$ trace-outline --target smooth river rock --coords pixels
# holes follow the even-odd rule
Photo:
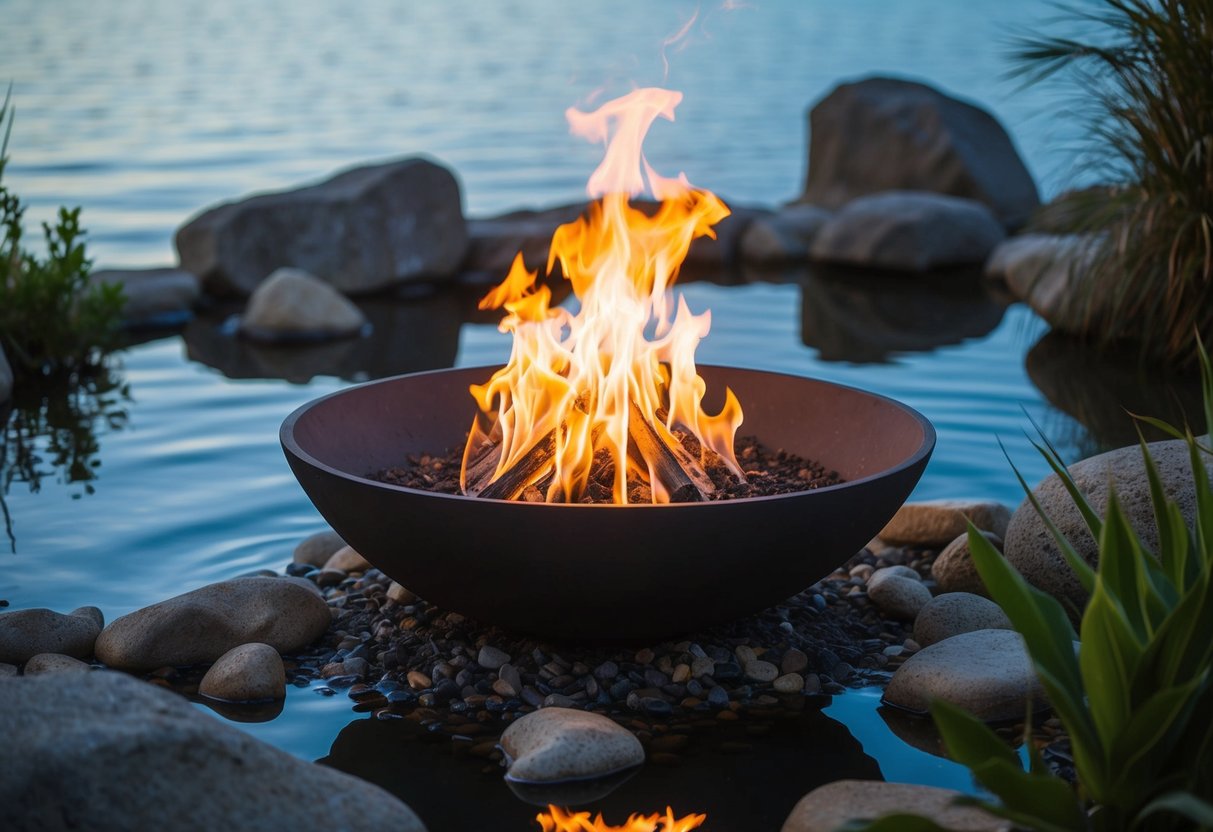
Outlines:
[[[30,658],[26,663],[23,670],[24,676],[33,676],[51,673],[67,673],[88,672],[92,670],[92,665],[73,657],[55,653],[41,653]]]
[[[309,536],[299,543],[294,550],[292,559],[294,563],[300,563],[310,565],[322,569],[335,552],[347,546],[345,542],[335,531],[325,530]]]
[[[987,276],[1002,279],[1014,296],[1023,301],[1055,329],[1063,332],[1082,333],[1099,324],[1105,313],[1100,302],[1106,294],[1084,292],[1087,270],[1099,254],[1101,242],[1099,237],[1092,235],[1059,235],[1030,233],[1008,239],[995,248],[986,262],[984,270]]]
[[[324,564],[323,569],[336,570],[348,573],[353,572],[365,572],[373,568],[372,564],[353,548],[347,545],[336,551]]]
[[[201,695],[230,702],[257,702],[284,698],[286,681],[284,665],[280,655],[274,648],[262,643],[251,643],[236,647],[223,654],[206,673],[199,684],[199,691]]]
[[[37,654],[48,653],[62,654],[76,658],[87,658],[93,655],[94,645],[102,631],[103,619],[100,610],[95,607],[83,607],[66,614],[59,613],[43,608],[37,608],[0,613],[0,662],[22,664]]]
[[[979,529],[1004,537],[1011,514],[1008,508],[996,502],[986,501],[949,499],[905,503],[877,536],[883,541],[896,546],[913,546],[927,548],[941,548],[967,531],[967,522],[971,522]]]
[[[934,787],[873,781],[839,780],[814,789],[798,802],[782,827],[782,832],[835,832],[852,820],[871,820],[887,814],[909,813],[931,819],[944,828],[958,832],[1009,832],[1011,824],[978,808],[952,805],[955,799],[962,796],[960,792]]]
[[[915,713],[926,713],[932,699],[941,699],[965,709],[980,719],[991,723],[1021,719],[1026,715],[1029,699],[1037,710],[1044,706],[1044,690],[1036,676],[1020,635],[1012,630],[984,629],[957,635],[924,648],[912,656],[896,670],[885,691],[882,702]]]
[[[899,79],[877,77],[841,84],[812,107],[809,116],[809,155],[805,191],[800,201],[836,210],[857,197],[888,190],[920,190],[977,200],[990,207],[1003,225],[1013,229],[1024,224],[1040,202],[1036,186],[1005,129],[993,116],[976,105],[951,97],[927,85]]]
[[[778,213],[753,219],[742,234],[739,245],[741,258],[744,262],[761,266],[803,262],[808,258],[809,247],[819,230],[831,218],[831,212],[814,205],[804,204],[795,204],[781,208]]]
[[[936,558],[931,567],[931,575],[943,593],[965,592],[988,597],[988,592],[982,579],[975,566],[969,544],[968,533],[964,532],[945,547]],[[1003,548],[1003,540],[991,531],[979,532],[1001,552]]]
[[[547,707],[521,717],[510,725],[501,736],[500,744],[508,758],[507,779],[533,783],[548,783],[605,777],[642,765],[645,753],[638,739],[629,731],[604,715],[569,708]]]
[[[1011,621],[997,604],[987,598],[967,592],[948,592],[932,598],[919,612],[914,622],[913,637],[918,644],[925,647],[959,634],[986,629],[1012,629]]]
[[[129,327],[169,327],[178,326],[193,318],[193,308],[202,295],[200,281],[194,274],[178,268],[151,268],[147,269],[97,270],[88,275],[91,285],[121,285],[125,301],[121,313],[125,325]]]
[[[289,578],[247,577],[212,584],[144,608],[113,621],[96,641],[96,657],[111,667],[134,671],[213,662],[232,648],[252,642],[263,642],[281,653],[289,653],[307,646],[327,630],[332,618],[326,603],[309,581]]]
[[[408,158],[348,169],[321,183],[287,191],[262,194],[208,208],[179,229],[175,240],[182,268],[202,277],[204,288],[213,293],[248,295],[277,268],[290,266],[306,270],[345,294],[372,292],[406,281],[452,275],[459,267],[468,245],[458,182],[448,169],[423,158]]]
[[[1131,524],[1148,548],[1157,550],[1158,536],[1140,446],[1134,445],[1094,456],[1069,466],[1069,473],[1098,515],[1105,516],[1110,486],[1113,489]],[[1005,535],[1005,555],[1030,583],[1080,609],[1085,605],[1086,595],[1056,546],[1051,534],[1026,497],[1011,519]],[[1098,560],[1098,546],[1059,478],[1052,473],[1032,490],[1044,510],[1087,563],[1095,567]],[[1165,495],[1177,502],[1189,528],[1194,523],[1196,507],[1194,483],[1187,444],[1179,439],[1149,443],[1148,447],[1159,473]],[[1213,483],[1213,458],[1206,456],[1205,461]]]
[[[285,267],[276,270],[254,290],[240,319],[239,330],[246,337],[270,343],[326,340],[354,335],[367,323],[361,310],[334,288],[301,269]]]
[[[424,825],[409,807],[385,791],[362,780],[284,753],[197,709],[180,696],[117,672],[100,672],[15,679],[0,685],[0,760],[0,825],[12,830],[87,829],[97,832],[151,829],[203,830],[242,829],[284,832],[390,829],[396,832],[424,832]]]
[[[903,620],[913,620],[920,610],[932,600],[931,591],[916,576],[911,578],[887,568],[878,570],[872,575],[867,584],[868,597],[884,614]]]

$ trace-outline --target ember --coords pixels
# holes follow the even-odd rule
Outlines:
[[[725,466],[741,481],[746,478],[734,455],[734,436],[743,419],[740,404],[727,388],[722,411],[711,416],[701,408],[707,386],[696,370],[693,353],[710,328],[710,312],[694,315],[680,297],[673,309],[668,292],[695,237],[715,235],[711,228],[730,212],[712,192],[692,187],[683,175],[673,180],[658,176],[641,153],[642,139],[657,116],[672,120],[681,93],[657,88],[639,89],[588,114],[571,108],[566,114],[573,133],[607,144],[604,160],[589,179],[588,192],[597,199],[586,216],[555,230],[546,272],[559,264],[581,305],[576,313],[550,306],[551,292],[517,255],[507,278],[481,301],[481,308],[507,310],[499,329],[514,335],[511,360],[486,383],[470,388],[481,412],[474,421],[461,463],[461,491],[482,498],[517,499],[538,492],[546,502],[579,502],[608,467],[610,502],[692,502],[710,499],[716,486],[705,470],[711,463]],[[646,189],[662,202],[651,216],[628,202]],[[693,436],[699,454],[688,453],[678,431]]]
[[[570,813],[555,806],[549,806],[547,812],[540,813],[536,818],[544,832],[689,832],[700,827],[706,819],[705,814],[694,814],[678,819],[674,818],[673,810],[668,806],[664,815],[656,814],[649,816],[631,815],[622,827],[607,824],[600,814],[592,820],[589,812]]]

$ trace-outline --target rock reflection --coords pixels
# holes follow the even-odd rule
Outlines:
[[[964,271],[910,278],[834,268],[813,267],[803,273],[801,300],[801,335],[803,343],[818,350],[823,360],[863,363],[887,362],[894,353],[929,351],[988,334],[1001,322],[1005,308],[976,273]],[[786,281],[790,275],[780,273],[779,280]]]
[[[272,721],[282,714],[285,700],[276,700],[264,702],[244,703],[228,702],[201,696],[191,696],[191,700],[206,706],[219,715],[232,722],[245,723],[259,723]]]

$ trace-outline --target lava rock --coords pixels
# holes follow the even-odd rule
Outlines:
[[[134,829],[252,829],[286,832],[308,829],[389,828],[403,832],[424,832],[424,825],[404,803],[376,786],[333,769],[294,758],[195,708],[181,697],[119,673],[99,672],[12,680],[0,687],[0,734],[6,738],[0,750],[0,800],[7,829],[86,828],[100,832]]]
[[[971,522],[979,529],[1004,537],[1011,514],[1008,508],[996,502],[968,500],[935,500],[905,503],[878,535],[883,542],[897,546],[916,546],[924,548],[941,548],[967,531],[967,522]]]
[[[929,818],[945,829],[961,832],[1009,832],[1012,824],[974,807],[953,805],[955,800],[963,795],[959,792],[935,787],[873,781],[839,780],[814,789],[798,802],[782,827],[782,832],[834,832],[849,822],[857,820],[872,820],[887,814],[908,813]]]
[[[1030,699],[1036,709],[1044,708],[1044,690],[1036,676],[1020,635],[1012,630],[987,629],[960,634],[923,648],[904,662],[895,672],[886,689],[882,701],[886,704],[912,712],[925,714],[932,699],[940,699],[961,707],[987,723],[1023,719]]]
[[[200,682],[198,692],[203,696],[230,702],[255,702],[285,698],[285,670],[281,657],[275,649],[263,643],[250,643],[233,648],[222,655],[205,674]]]
[[[934,597],[922,608],[914,622],[914,640],[925,647],[956,635],[978,630],[995,629],[1013,629],[1011,621],[997,604],[985,597],[965,592],[950,592]]]
[[[120,618],[104,629],[96,642],[96,657],[109,666],[127,670],[147,670],[159,667],[211,663],[236,646],[259,641],[284,654],[304,648],[325,632],[332,621],[328,606],[316,590],[306,579],[253,577],[235,579],[212,584],[141,609]]]
[[[740,242],[740,253],[744,262],[756,265],[775,265],[802,262],[808,259],[809,247],[818,232],[831,216],[831,212],[814,205],[804,204],[794,204],[782,208],[778,213],[754,219],[743,232]]]
[[[806,186],[800,201],[836,210],[857,197],[888,190],[920,190],[976,200],[988,206],[1005,227],[1021,227],[1040,203],[1036,185],[1003,126],[987,111],[922,84],[898,79],[877,77],[842,84],[813,106],[809,114],[809,156]]]
[[[932,599],[930,590],[916,577],[912,579],[900,574],[890,572],[882,569],[877,571],[868,582],[867,590],[870,600],[884,613],[892,617],[905,620],[913,620]]]
[[[354,572],[363,573],[373,568],[372,564],[353,548],[349,546],[345,546],[334,553],[323,566],[324,569],[333,569],[348,573]]]
[[[1139,446],[1134,445],[1103,453],[1075,463],[1067,470],[1095,512],[1102,517],[1107,511],[1109,489],[1113,490],[1130,523],[1150,551],[1157,551],[1158,536],[1144,463]],[[1078,611],[1085,605],[1086,595],[1079,582],[1057,548],[1053,538],[1029,500],[1025,498],[1011,519],[1005,535],[1004,555],[1032,584],[1056,597],[1070,601]],[[1168,498],[1178,503],[1181,513],[1190,528],[1194,522],[1196,510],[1195,486],[1187,443],[1178,439],[1148,443],[1148,448]],[[1095,566],[1098,561],[1098,546],[1059,478],[1052,473],[1033,489],[1033,494],[1061,532],[1088,564]],[[1205,455],[1205,464],[1213,472],[1213,458]]]
[[[123,270],[101,270],[90,273],[89,282],[94,286],[120,285],[123,291],[124,301],[121,313],[125,325],[134,328],[167,327],[178,326],[193,318],[193,308],[201,296],[200,280],[193,273],[177,268],[152,268]]]
[[[335,532],[331,530],[326,530],[314,534],[306,538],[297,545],[293,554],[293,562],[309,565],[318,568],[323,568],[331,557],[339,550],[346,547],[344,540]]]
[[[76,658],[62,654],[50,653],[41,653],[30,658],[25,664],[23,671],[25,676],[33,676],[51,673],[67,673],[88,672],[92,669],[91,665]]]
[[[557,707],[546,707],[517,719],[502,734],[500,744],[508,759],[507,779],[531,783],[547,783],[603,777],[642,765],[645,753],[639,741],[633,734],[605,716],[591,712]]]
[[[66,614],[61,614],[45,608],[37,608],[0,613],[0,662],[22,664],[37,654],[56,653],[78,658],[87,658],[93,655],[94,645],[102,631],[103,619],[100,610],[95,607],[83,607]]]
[[[255,340],[273,343],[283,342],[316,341],[346,337],[357,333],[367,322],[361,310],[332,287],[301,269],[284,267],[276,270],[255,288],[240,319],[239,330],[242,335]]]
[[[931,567],[931,576],[943,592],[965,592],[988,597],[989,593],[973,561],[967,532],[960,535],[943,549],[936,558]],[[979,532],[1001,552],[1003,547],[1003,540],[992,532],[983,531]]]
[[[813,260],[897,271],[923,272],[942,267],[982,263],[1005,235],[1002,227],[986,207],[975,200],[915,191],[889,191],[856,198],[824,223],[814,237],[809,250]]]
[[[200,276],[208,292],[247,295],[273,270],[287,265],[306,270],[344,294],[371,292],[405,281],[453,274],[462,262],[468,243],[458,182],[448,169],[423,158],[411,158],[348,169],[321,183],[287,191],[257,195],[207,209],[178,230],[175,240],[182,268]]]

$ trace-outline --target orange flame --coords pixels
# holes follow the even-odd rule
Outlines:
[[[701,826],[706,819],[705,814],[693,814],[679,819],[675,818],[671,808],[667,807],[664,817],[658,814],[644,816],[632,814],[622,826],[607,825],[600,814],[591,821],[589,812],[571,813],[549,804],[548,811],[535,816],[544,832],[689,832]]]
[[[498,329],[513,334],[510,361],[485,384],[471,386],[473,397],[493,428],[487,433],[476,420],[464,456],[464,487],[470,458],[492,436],[501,449],[494,479],[509,470],[541,442],[554,441],[554,468],[536,473],[533,484],[546,482],[546,501],[577,501],[588,483],[596,451],[606,450],[614,466],[613,503],[626,504],[629,472],[649,481],[653,502],[668,502],[668,493],[646,465],[628,457],[630,404],[634,403],[668,443],[678,441],[669,433],[678,427],[697,437],[705,460],[710,451],[740,475],[733,453],[734,436],[742,420],[741,406],[727,389],[722,412],[710,416],[701,407],[707,386],[695,369],[694,352],[711,327],[710,311],[694,315],[681,297],[672,310],[668,293],[694,238],[715,235],[711,227],[730,213],[722,201],[709,191],[692,187],[684,175],[668,179],[656,173],[641,152],[642,139],[658,116],[672,121],[682,93],[643,87],[587,113],[571,108],[566,113],[572,133],[606,145],[605,157],[588,181],[587,192],[597,198],[584,217],[559,227],[552,237],[547,274],[559,263],[581,305],[577,312],[551,306],[551,292],[517,255],[505,280],[481,300],[480,309],[506,309]],[[647,188],[662,204],[650,215],[628,201]]]

